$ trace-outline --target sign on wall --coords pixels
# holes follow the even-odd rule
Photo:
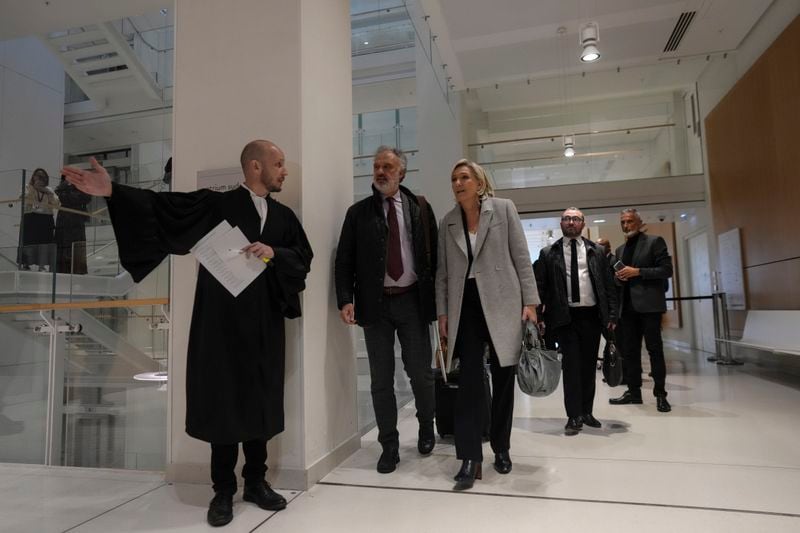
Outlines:
[[[232,168],[197,171],[197,190],[205,188],[220,192],[223,192],[237,188],[244,180],[241,168],[237,167],[230,167]]]
[[[741,248],[741,240],[739,227],[718,235],[718,246],[720,275],[721,291],[726,293],[727,308],[733,310],[745,310],[746,306]]]

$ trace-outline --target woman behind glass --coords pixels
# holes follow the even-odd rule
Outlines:
[[[451,174],[452,189],[458,205],[444,217],[440,226],[436,291],[439,332],[443,339],[452,331],[448,344],[448,362],[455,354],[460,364],[459,387],[454,416],[456,453],[462,464],[456,476],[455,490],[471,489],[475,479],[481,479],[482,449],[482,430],[485,425],[484,344],[489,343],[493,395],[491,409],[490,442],[495,455],[494,467],[501,475],[511,472],[512,464],[509,455],[515,385],[515,378],[525,320],[536,322],[535,308],[539,301],[526,241],[516,208],[510,200],[493,198],[493,190],[484,170],[476,163],[463,159],[457,162]]]
[[[49,175],[43,168],[37,168],[33,173],[25,191],[22,227],[22,241],[20,263],[21,268],[26,270],[30,269],[50,271],[55,264],[54,226],[54,214],[59,206],[59,201],[56,195],[49,187]]]

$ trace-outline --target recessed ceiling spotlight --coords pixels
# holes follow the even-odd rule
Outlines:
[[[582,48],[580,58],[582,62],[593,62],[599,59],[601,56],[597,45],[599,41],[599,25],[595,22],[589,22],[581,28],[579,36],[579,42]]]
[[[688,213],[681,213],[680,216],[681,219],[686,219],[688,215],[686,214]]]
[[[369,45],[369,41],[364,41],[363,44],[365,45]]]
[[[574,144],[574,137],[571,135],[565,135],[563,138],[564,152],[564,156],[570,158],[575,155]]]

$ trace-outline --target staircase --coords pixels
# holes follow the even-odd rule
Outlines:
[[[162,102],[162,90],[142,65],[128,41],[110,22],[106,22],[82,27],[74,28],[44,36],[43,40],[62,62],[66,72],[99,109],[104,108],[111,94],[138,92],[144,97],[158,102]]]

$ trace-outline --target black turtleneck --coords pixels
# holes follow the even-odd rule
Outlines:
[[[622,256],[622,263],[627,266],[631,266],[635,249],[641,234],[637,232],[636,234],[628,238],[626,241]],[[627,310],[631,310],[630,287],[630,281],[626,281],[623,286],[623,309]]]

